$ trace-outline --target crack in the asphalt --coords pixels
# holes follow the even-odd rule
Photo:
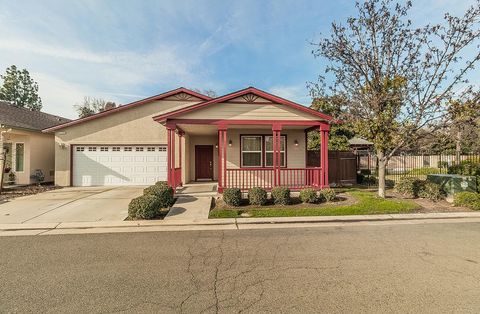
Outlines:
[[[198,243],[198,238],[196,238],[192,245],[192,246],[190,246],[189,246],[187,251],[189,255],[189,257],[187,267],[187,271],[190,275],[190,280],[192,283],[194,287],[194,292],[190,293],[185,299],[183,299],[180,305],[180,313],[183,313],[183,308],[185,303],[192,297],[198,293],[199,289],[194,272],[192,270],[192,264],[195,257],[193,253],[192,252],[192,247],[196,247],[197,241]]]

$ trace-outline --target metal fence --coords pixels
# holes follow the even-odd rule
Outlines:
[[[448,172],[448,168],[461,162],[467,160],[471,160],[475,162],[480,162],[480,152],[475,152],[458,155],[450,153],[443,154],[422,152],[409,152],[407,153],[399,153],[393,156],[389,161],[386,168],[386,176],[387,184],[392,186],[401,178],[405,176],[415,177],[424,180],[428,174],[442,174]],[[357,170],[359,183],[374,186],[378,184],[378,162],[376,157],[372,152],[364,151],[359,151],[357,154]]]

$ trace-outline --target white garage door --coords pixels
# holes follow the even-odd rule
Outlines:
[[[75,145],[73,148],[73,186],[94,186],[117,185],[150,185],[158,181],[167,181],[167,155],[166,146],[85,146]]]

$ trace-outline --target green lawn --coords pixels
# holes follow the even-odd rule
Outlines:
[[[281,217],[304,216],[324,216],[347,215],[389,214],[396,213],[408,213],[420,207],[411,200],[389,199],[384,199],[378,198],[374,192],[355,190],[347,192],[347,193],[357,199],[357,203],[350,205],[325,205],[316,207],[294,208],[289,208],[289,206],[268,206],[256,208],[242,209],[213,209],[210,213],[210,218],[238,218],[243,213],[247,213],[252,217]]]

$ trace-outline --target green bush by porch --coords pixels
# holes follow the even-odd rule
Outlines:
[[[377,197],[375,193],[361,190],[353,190],[346,193],[352,196],[358,201],[354,204],[348,205],[336,205],[332,204],[320,205],[318,207],[292,208],[288,206],[267,206],[259,208],[248,209],[242,210],[241,208],[235,209],[215,209],[210,212],[210,218],[234,218],[241,217],[242,214],[248,214],[249,217],[282,217],[305,216],[325,216],[348,215],[390,214],[401,213],[409,213],[419,208],[419,205],[410,200],[392,199],[384,199]]]

